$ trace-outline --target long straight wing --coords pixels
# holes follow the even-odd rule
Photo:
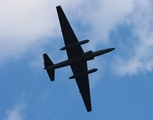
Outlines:
[[[89,83],[88,74],[81,76],[76,78],[76,82],[80,91],[82,97],[85,105],[88,112],[91,111],[92,107],[91,109],[91,101],[90,94]],[[86,71],[87,71],[87,62],[85,61],[81,61],[75,64],[72,64],[71,67],[74,74],[75,75],[82,73]]]
[[[75,34],[74,33],[73,29],[71,28],[70,24],[65,15],[61,7],[62,6],[58,6],[56,7],[60,23],[63,36],[64,40],[65,46],[69,46],[72,45],[79,42],[78,41],[78,40]],[[67,53],[69,59],[75,58],[75,57],[79,56],[84,53],[80,45],[76,46],[75,46],[68,49],[66,49]]]
[[[79,42],[78,41],[75,34],[70,25],[61,7],[59,6],[55,7],[57,8],[58,15],[61,27],[64,40],[65,44],[65,46],[70,46],[75,44]],[[91,111],[91,103],[90,94],[89,85],[88,74],[81,76],[76,78],[76,82],[80,91],[82,97],[85,105],[88,112]],[[71,64],[71,68],[73,72],[74,75],[77,75],[83,73],[87,71],[87,62],[85,61],[79,61],[81,62],[77,62],[73,64]],[[68,49],[66,49],[69,60],[70,60],[76,57],[80,56],[84,53],[80,45],[75,46],[71,47]]]

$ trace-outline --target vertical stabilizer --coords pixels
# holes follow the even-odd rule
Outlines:
[[[46,53],[44,55],[43,53],[44,65],[44,70],[45,68],[51,81],[54,81],[54,78],[55,74],[54,76],[55,72],[54,74],[55,69],[50,68],[52,69],[46,69],[46,68],[51,66],[54,65],[53,63]]]

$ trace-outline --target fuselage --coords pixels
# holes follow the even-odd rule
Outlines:
[[[48,70],[49,69],[54,69],[64,67],[69,65],[74,64],[77,62],[84,61],[88,61],[94,59],[94,57],[104,54],[110,52],[116,48],[106,48],[108,49],[99,50],[94,52],[90,51],[86,52],[83,54],[79,56],[72,59],[63,61],[53,65],[46,68],[44,68]]]

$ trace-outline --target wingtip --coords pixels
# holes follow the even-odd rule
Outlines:
[[[57,5],[59,6],[56,6],[56,8],[61,8],[61,5]]]
[[[90,109],[88,110],[87,111],[87,112],[91,112],[93,110]]]

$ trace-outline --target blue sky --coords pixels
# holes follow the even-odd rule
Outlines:
[[[153,4],[152,0],[90,0],[90,2],[86,0],[58,0],[54,1],[46,0],[31,0],[21,1],[15,0],[13,1],[10,0],[6,1],[0,1],[0,14],[1,18],[0,23],[0,52],[0,94],[1,98],[0,107],[0,120],[7,120],[67,120],[71,119],[76,120],[91,120],[95,119],[100,120],[153,120],[153,114],[153,51],[152,53],[153,45]],[[88,113],[86,110],[79,92],[75,81],[67,79],[72,75],[71,67],[67,67],[55,70],[55,81],[51,83],[46,73],[43,69],[43,61],[42,54],[47,53],[54,63],[67,59],[66,51],[60,51],[64,44],[56,11],[56,5],[61,5],[75,32],[79,40],[90,39],[89,43],[83,46],[84,51],[103,49],[109,47],[115,47],[116,49],[110,53],[98,57],[93,60],[88,62],[88,69],[98,68],[97,72],[89,75],[90,80],[91,96],[93,111]]]

